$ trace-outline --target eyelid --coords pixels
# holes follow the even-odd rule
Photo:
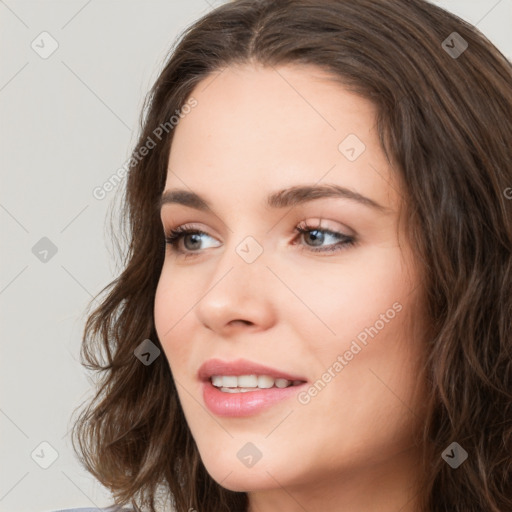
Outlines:
[[[181,239],[185,236],[191,234],[198,234],[205,235],[209,237],[218,241],[217,237],[209,233],[205,230],[198,227],[192,223],[188,223],[182,224],[174,228],[169,228],[164,230],[166,238],[168,238],[172,232],[182,234]]]
[[[327,219],[322,217],[313,217],[302,221],[297,224],[298,227],[304,227],[307,229],[319,229],[323,231],[329,231],[329,232],[342,234],[348,237],[355,237],[357,236],[356,232],[345,224]]]
[[[312,217],[294,224],[293,232],[297,233],[297,227],[307,230],[312,230],[316,229],[334,234],[344,235],[348,237],[355,237],[356,233],[345,225],[337,222],[338,227],[331,227],[328,225],[323,225],[323,222],[330,222],[330,221],[321,217]],[[192,231],[200,233],[213,238],[217,238],[217,236],[210,233],[198,226],[198,224],[192,222],[190,223],[179,224],[175,227],[164,227],[164,232],[167,233],[173,231]]]
[[[331,229],[322,225],[322,219],[320,218],[312,222],[305,220],[295,225],[294,232],[296,233],[290,245],[295,246],[299,245],[299,250],[311,253],[319,253],[325,256],[336,253],[353,246],[358,245],[359,239],[356,234],[346,234],[345,229],[341,230]],[[197,251],[184,249],[179,248],[179,245],[185,237],[193,234],[206,236],[215,239],[215,237],[191,224],[182,224],[175,228],[171,228],[165,231],[165,243],[169,246],[171,251],[178,257],[185,258],[199,256],[204,253],[205,249],[201,249]],[[296,241],[306,234],[315,231],[319,231],[339,240],[336,242],[320,247],[309,246]],[[347,230],[353,233],[352,229]]]

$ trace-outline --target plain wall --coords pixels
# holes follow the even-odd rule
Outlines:
[[[0,268],[0,292],[2,331],[0,367],[0,512],[40,512],[75,507],[106,506],[109,493],[78,465],[69,438],[71,412],[91,394],[91,381],[78,361],[86,303],[117,275],[112,242],[106,229],[123,187],[119,186],[99,200],[92,192],[103,185],[125,162],[136,139],[143,98],[159,72],[173,40],[193,21],[223,1],[208,0],[164,1],[120,0],[6,0],[1,3],[0,135],[1,149],[0,223],[2,231],[2,258]],[[476,25],[508,57],[512,59],[512,0],[447,0],[434,2]],[[43,59],[56,43],[57,51]]]

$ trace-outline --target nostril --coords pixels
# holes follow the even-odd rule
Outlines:
[[[241,323],[245,325],[253,325],[253,323],[249,321],[243,320],[234,320],[230,323],[234,324]]]

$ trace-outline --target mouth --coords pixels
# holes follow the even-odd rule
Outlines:
[[[303,384],[308,380],[300,376],[284,371],[247,360],[241,359],[233,361],[224,361],[217,359],[210,359],[199,368],[198,377],[201,381],[205,382],[209,381],[214,387],[219,389],[224,392],[248,392],[260,389],[280,388],[280,389]]]
[[[210,411],[219,416],[248,416],[257,414],[273,405],[291,398],[308,382],[304,377],[249,361],[241,359],[229,362],[216,359],[212,359],[203,364],[198,371],[199,380],[203,382],[203,401]]]
[[[214,375],[209,378],[211,384],[222,392],[233,393],[242,393],[265,389],[276,388],[282,389],[303,384],[306,381],[300,380],[290,380],[283,378],[275,378],[269,375],[248,374],[239,376],[233,375]]]

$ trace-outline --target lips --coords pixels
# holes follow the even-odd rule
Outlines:
[[[239,359],[234,361],[223,361],[219,359],[210,359],[203,364],[199,369],[198,374],[198,378],[204,382],[209,381],[211,377],[215,375],[230,376],[255,375],[267,375],[275,379],[285,379],[291,381],[298,381],[305,382],[308,380],[302,376],[294,374],[257,363],[243,359]]]

